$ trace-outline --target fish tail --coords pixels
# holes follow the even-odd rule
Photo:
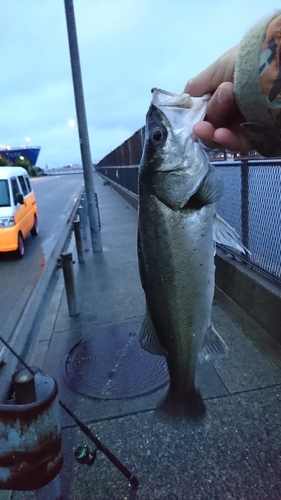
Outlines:
[[[156,413],[162,418],[169,420],[192,420],[197,421],[201,419],[205,416],[206,411],[206,407],[199,391],[194,388],[188,392],[184,392],[180,394],[173,391],[171,387],[170,387],[166,395],[156,409]]]

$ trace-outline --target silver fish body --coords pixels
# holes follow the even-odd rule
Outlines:
[[[175,212],[143,189],[140,198],[139,243],[139,251],[141,255],[142,280],[144,287],[148,309],[156,332],[161,344],[168,354],[167,360],[170,377],[171,411],[181,413],[181,406],[186,404],[190,405],[190,399],[195,397],[195,371],[199,352],[202,347],[205,336],[210,324],[212,302],[214,290],[214,257],[212,227],[212,219],[214,215],[213,205],[204,207],[200,213],[186,210],[186,214],[180,211]],[[193,412],[193,408],[182,409],[184,413]]]
[[[214,201],[222,195],[222,186],[213,167],[209,163],[207,156],[192,134],[193,122],[204,117],[206,103],[204,99],[193,100],[185,94],[178,96],[155,89],[147,116],[145,142],[139,176],[139,212],[138,251],[140,275],[146,298],[147,311],[140,335],[143,347],[153,353],[166,355],[170,379],[170,385],[166,397],[160,406],[160,411],[172,417],[186,418],[198,418],[204,414],[205,407],[200,395],[195,386],[195,375],[198,358],[203,349],[207,334],[212,331],[211,322],[211,314],[214,289],[214,241],[213,237],[215,213]],[[181,103],[186,95],[185,106]]]

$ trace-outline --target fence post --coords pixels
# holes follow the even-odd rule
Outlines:
[[[247,160],[245,161],[242,160],[240,170],[241,168],[241,222],[242,242],[248,249],[249,241],[249,169]]]
[[[80,225],[80,217],[77,217],[79,218],[74,221],[73,222],[73,226],[76,244],[76,245],[78,260],[79,263],[84,263],[85,261],[84,256],[83,245],[81,236]]]
[[[73,268],[72,253],[70,252],[65,252],[61,254],[61,265],[63,270],[65,286],[66,291],[67,299],[69,313],[70,317],[79,315],[80,313],[78,309],[76,292],[74,278]]]
[[[84,193],[81,198],[81,204],[84,210],[86,221],[86,225],[88,222],[88,216],[87,203],[86,198]]]
[[[83,240],[87,241],[87,232],[86,230],[87,220],[86,218],[84,209],[82,205],[80,205],[77,211],[78,215],[79,215],[81,228],[82,232],[82,236]]]

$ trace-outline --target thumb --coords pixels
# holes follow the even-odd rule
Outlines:
[[[184,88],[184,92],[188,93],[194,97],[199,97],[205,94],[210,93],[214,93],[220,84],[224,82],[233,82],[234,70],[235,62],[235,58],[237,51],[238,46],[236,45],[221,56],[213,63],[207,68],[189,81]]]
[[[220,84],[208,103],[207,109],[206,120],[212,123],[212,125],[216,128],[227,126],[228,124],[233,122],[240,114],[239,110],[236,103],[235,98],[233,91],[233,84],[229,82],[225,82]]]

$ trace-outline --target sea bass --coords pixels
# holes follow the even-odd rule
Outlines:
[[[195,386],[195,375],[198,358],[208,358],[212,350],[226,352],[227,346],[211,325],[211,315],[214,290],[214,263],[215,245],[214,238],[245,252],[236,232],[224,221],[216,215],[214,203],[222,196],[223,187],[215,169],[211,164],[201,144],[192,133],[193,125],[204,118],[208,97],[193,98],[187,94],[176,95],[159,89],[153,89],[151,105],[146,116],[145,141],[139,174],[139,210],[138,251],[140,276],[146,299],[147,309],[140,333],[141,345],[149,352],[166,356],[170,379],[169,389],[159,409],[163,414],[176,418],[200,418],[205,412],[205,406],[199,392]]]

